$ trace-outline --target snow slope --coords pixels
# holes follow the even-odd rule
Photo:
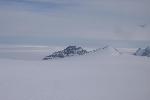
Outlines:
[[[96,53],[97,54],[98,53],[104,56],[108,56],[106,55],[113,56],[117,56],[121,54],[119,51],[118,49],[117,51],[117,49],[110,46],[105,46],[105,47],[94,50]]]
[[[62,59],[47,61],[26,61],[16,60],[0,59],[0,100],[150,100],[150,59],[147,57],[139,57],[131,55],[126,55],[110,56],[112,55],[101,56],[101,53],[97,52],[97,54],[91,55],[80,56],[70,57]]]

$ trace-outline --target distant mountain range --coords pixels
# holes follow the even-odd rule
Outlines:
[[[83,55],[94,53],[96,53],[102,55],[107,55],[116,56],[122,54],[121,51],[120,53],[118,49],[117,51],[117,49],[110,46],[105,46],[105,47],[90,51],[88,51],[82,48],[83,47],[72,46],[68,46],[68,47],[60,51],[55,52],[50,55],[47,56],[43,58],[43,60],[47,60],[51,59],[62,58],[74,56]],[[134,55],[139,56],[145,56],[150,57],[150,48],[149,46],[144,49],[139,48],[134,54]]]

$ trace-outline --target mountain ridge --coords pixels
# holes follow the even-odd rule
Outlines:
[[[74,56],[79,56],[88,54],[97,53],[99,54],[99,52],[102,56],[102,54],[107,55],[116,56],[122,54],[117,49],[110,46],[106,46],[102,48],[99,48],[94,50],[88,51],[82,48],[82,47],[73,46],[69,46],[64,49],[60,51],[57,51],[53,53],[48,56],[44,57],[43,60],[47,60],[51,59],[62,58]]]

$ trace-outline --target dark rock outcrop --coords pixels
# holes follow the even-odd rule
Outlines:
[[[45,57],[45,58],[42,59],[45,60],[58,58],[63,58],[71,56],[79,55],[83,55],[89,52],[83,49],[81,48],[83,47],[69,46],[68,47],[61,51],[59,51],[55,52],[50,55]]]
[[[135,53],[136,56],[145,56],[150,57],[150,46],[149,46],[144,49],[139,48]]]

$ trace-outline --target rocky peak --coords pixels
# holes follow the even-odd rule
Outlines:
[[[61,51],[59,51],[55,52],[50,55],[45,57],[44,60],[52,59],[57,58],[62,58],[72,56],[79,55],[83,55],[87,53],[89,53],[81,47],[72,46],[68,46],[68,47]]]
[[[135,53],[135,55],[140,56],[145,56],[150,57],[150,46],[146,47],[145,49],[139,48]]]

